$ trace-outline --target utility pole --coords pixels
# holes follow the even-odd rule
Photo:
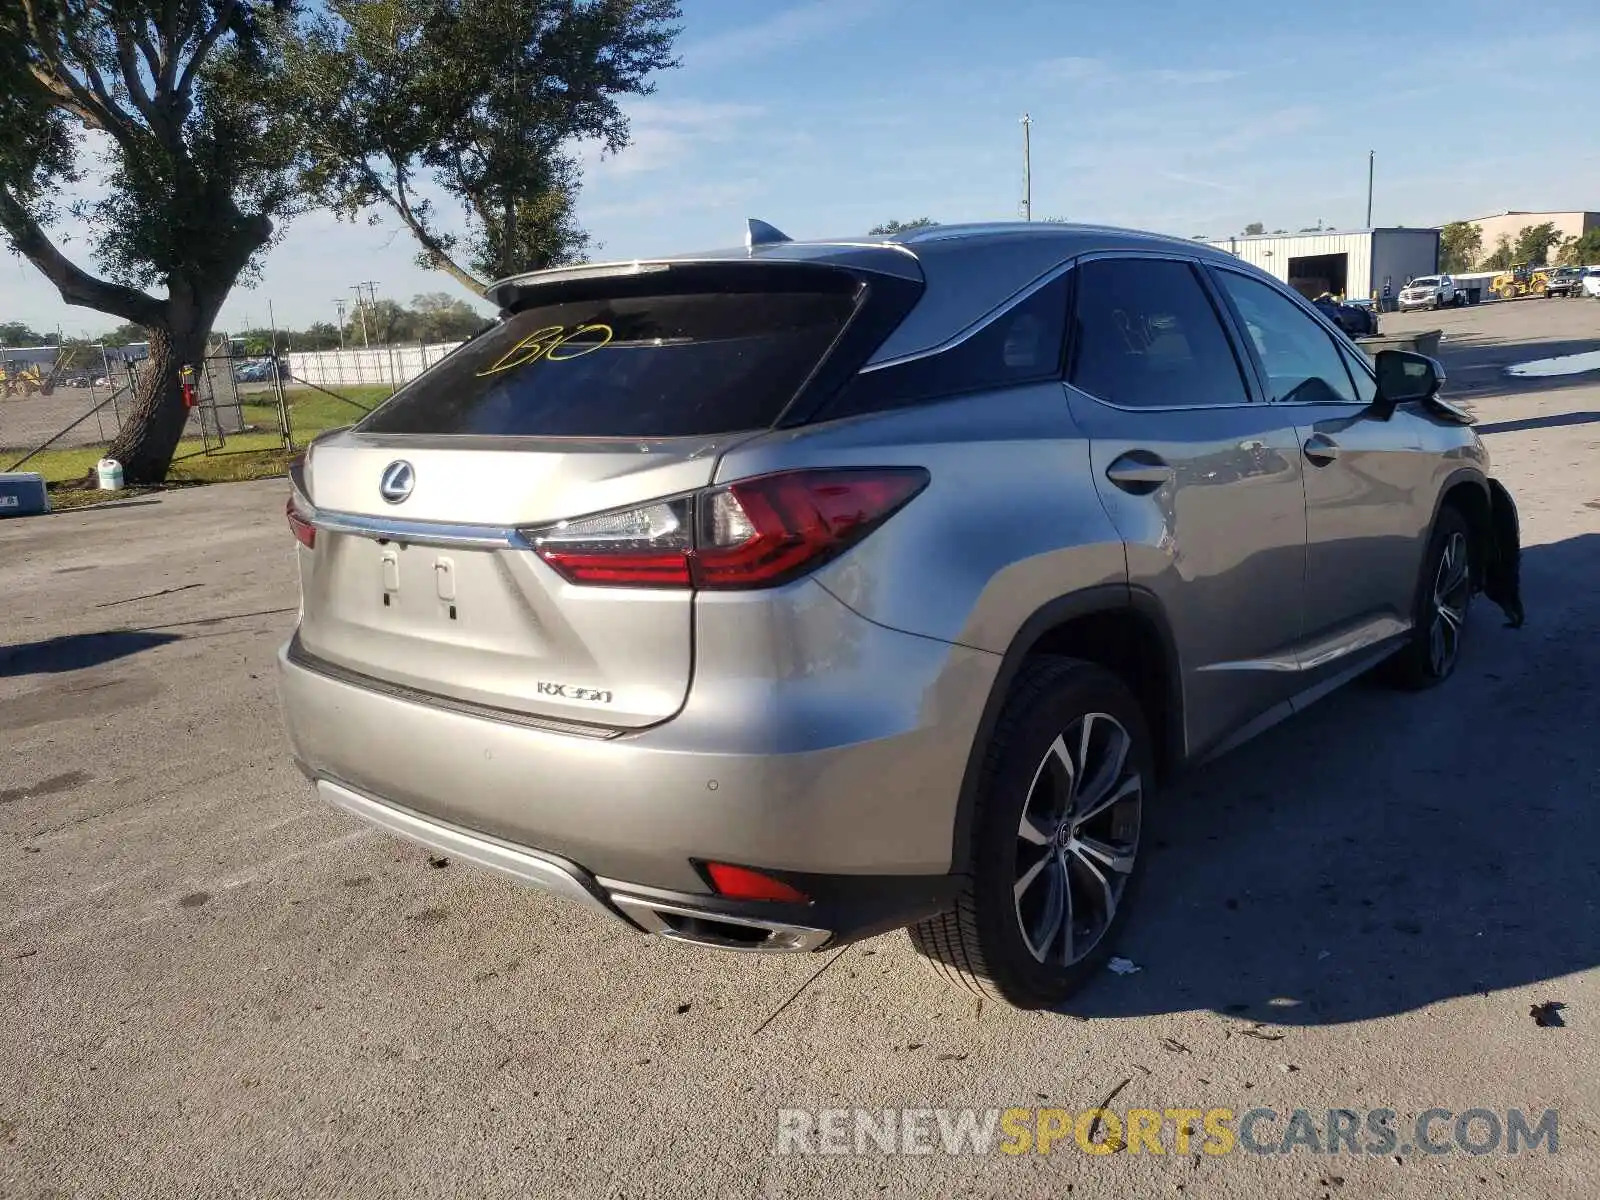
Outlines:
[[[356,296],[356,310],[360,323],[363,336],[363,348],[368,347],[370,344],[365,312],[365,307],[361,284],[352,285]]]
[[[345,348],[345,325],[346,301],[337,296],[333,301],[336,307],[337,319],[337,325],[339,336],[339,348],[342,352]]]
[[[1366,227],[1370,229],[1372,225],[1373,186],[1374,174],[1375,151],[1369,149],[1369,172],[1367,196]]]
[[[367,310],[371,312],[375,323],[377,318],[376,307],[377,300],[375,290],[375,281],[364,281],[355,286],[359,296],[362,288],[366,288],[367,300]],[[363,320],[364,338],[365,342],[365,320]]]
[[[1024,136],[1023,187],[1024,198],[1022,203],[1023,217],[1025,221],[1031,221],[1031,116],[1026,111],[1021,121]]]

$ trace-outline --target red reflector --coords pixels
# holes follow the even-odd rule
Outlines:
[[[286,504],[286,514],[289,525],[297,541],[309,549],[315,549],[315,527],[304,517],[296,506],[295,499],[291,496]]]
[[[720,895],[735,899],[809,903],[810,898],[787,883],[747,868],[712,862],[705,865],[713,885]]]

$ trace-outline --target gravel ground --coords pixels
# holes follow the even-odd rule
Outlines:
[[[1469,401],[1524,515],[1527,628],[1507,631],[1488,604],[1475,609],[1466,659],[1447,688],[1407,697],[1359,683],[1197,774],[1166,798],[1139,912],[1121,949],[1140,971],[1103,977],[1065,1014],[1018,1014],[940,986],[897,934],[812,959],[739,957],[661,945],[474,870],[445,867],[318,804],[285,758],[273,689],[272,655],[292,626],[297,598],[280,482],[209,487],[0,525],[0,855],[0,980],[0,1192],[8,1196],[761,1195],[1342,1196],[1592,1196],[1599,1172],[1600,710],[1600,375],[1516,382],[1501,377],[1506,363],[1600,345],[1600,304],[1530,302],[1386,319],[1386,328],[1442,326],[1453,392]],[[1067,1139],[1047,1155],[775,1155],[777,1109],[1060,1106],[1076,1114],[1116,1092],[1112,1108],[1278,1109],[1255,1140],[1280,1141],[1292,1109],[1396,1109],[1402,1142],[1422,1109],[1559,1110],[1559,1153],[1427,1154],[1400,1146],[1370,1155],[1191,1153],[1084,1155]],[[1564,1025],[1539,1027],[1529,1009],[1554,1002]]]

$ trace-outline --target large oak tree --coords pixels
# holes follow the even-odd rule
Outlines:
[[[330,0],[309,18],[290,54],[302,135],[312,160],[312,193],[345,215],[388,209],[404,223],[420,246],[419,260],[480,295],[493,279],[582,259],[590,241],[573,215],[580,174],[575,152],[580,142],[596,141],[612,154],[628,145],[630,130],[619,99],[653,93],[652,74],[677,65],[671,54],[680,12],[677,0]],[[467,232],[439,209],[458,209]]]
[[[163,479],[186,422],[178,382],[180,368],[201,358],[214,321],[227,295],[274,237],[274,220],[296,207],[298,146],[286,125],[273,118],[283,74],[274,29],[293,18],[297,0],[5,0],[0,5],[0,228],[13,249],[33,264],[68,303],[110,314],[146,330],[151,352],[123,426],[110,450],[132,483]],[[95,174],[104,185],[98,195],[62,205],[62,190]],[[60,235],[64,214],[79,233],[77,248]]]

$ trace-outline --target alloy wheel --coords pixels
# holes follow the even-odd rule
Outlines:
[[[1053,741],[1033,775],[1018,825],[1014,908],[1024,942],[1035,960],[1068,967],[1087,956],[1110,928],[1132,872],[1137,851],[1142,811],[1143,781],[1137,766],[1129,762],[1132,739],[1126,728],[1111,715],[1096,712],[1083,715]]]
[[[1447,539],[1436,573],[1433,589],[1433,611],[1429,634],[1429,665],[1437,678],[1448,674],[1459,654],[1471,589],[1471,579],[1467,540],[1464,534],[1454,530]]]

